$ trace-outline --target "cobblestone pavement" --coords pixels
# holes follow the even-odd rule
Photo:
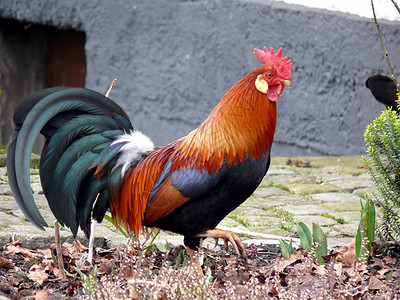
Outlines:
[[[242,239],[249,242],[264,242],[262,234],[267,234],[288,237],[293,235],[297,223],[301,221],[310,226],[313,222],[319,224],[328,237],[328,243],[330,247],[347,243],[354,237],[360,218],[360,201],[367,195],[372,195],[374,186],[359,156],[352,157],[313,157],[287,158],[272,158],[272,164],[267,175],[258,188],[248,200],[224,219],[220,225],[230,228],[235,231],[249,232],[245,235],[241,235]],[[54,242],[53,225],[54,219],[43,194],[37,169],[31,169],[31,181],[34,194],[39,210],[49,225],[47,231],[42,231],[33,226],[23,215],[13,198],[8,182],[5,167],[0,167],[0,246],[12,240],[21,240],[25,247],[40,248],[48,247]],[[104,221],[96,231],[96,243],[99,247],[105,244],[109,246],[117,244],[124,244],[128,241],[111,223]],[[161,232],[156,239],[156,243],[163,244],[167,241],[173,244],[182,243],[182,237],[168,232]],[[62,240],[72,241],[73,237],[68,229],[61,229]],[[88,243],[81,231],[77,237],[84,243]],[[293,164],[288,164],[289,159]]]

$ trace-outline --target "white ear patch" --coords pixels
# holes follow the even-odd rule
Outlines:
[[[258,91],[259,91],[264,94],[266,94],[268,91],[268,84],[264,79],[262,74],[258,75],[256,81],[255,80],[255,85]]]
[[[128,133],[122,135],[116,140],[110,146],[120,143],[125,143],[119,151],[120,155],[113,169],[113,172],[117,167],[122,166],[121,172],[121,176],[124,176],[126,171],[131,167],[137,165],[146,153],[150,152],[154,149],[154,145],[150,138],[139,131],[134,130]]]

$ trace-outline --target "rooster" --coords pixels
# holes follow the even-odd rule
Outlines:
[[[396,104],[398,90],[395,82],[390,78],[386,76],[380,75],[375,75],[368,78],[365,84],[367,88],[371,90],[371,92],[376,100],[386,106],[386,108],[391,107],[395,111],[399,112],[399,108],[397,102]]]
[[[89,238],[92,219],[100,223],[109,208],[114,219],[123,224],[137,236],[145,227],[155,227],[184,235],[184,245],[193,250],[199,247],[201,238],[221,238],[231,243],[237,253],[246,256],[243,244],[233,232],[214,229],[220,221],[249,197],[258,186],[268,170],[270,162],[270,152],[276,125],[276,102],[286,86],[290,86],[291,61],[282,55],[282,48],[277,51],[264,47],[263,51],[255,48],[254,55],[263,64],[234,85],[224,96],[201,125],[186,136],[162,147],[155,147],[149,138],[133,128],[128,116],[119,106],[108,98],[92,90],[80,88],[59,87],[44,89],[27,98],[16,108],[13,118],[13,131],[8,148],[7,163],[9,182],[14,196],[21,210],[32,223],[42,230],[47,225],[35,204],[30,185],[29,165],[33,145],[40,132],[45,138],[40,163],[40,175],[42,187],[52,212],[61,225],[69,227],[75,237],[79,227]]]

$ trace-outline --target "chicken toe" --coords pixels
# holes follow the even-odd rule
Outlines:
[[[235,253],[240,254],[244,259],[246,256],[246,254],[244,246],[242,242],[238,236],[234,233],[231,231],[213,229],[215,230],[209,230],[202,233],[196,235],[196,237],[205,238],[210,237],[216,239],[222,238],[224,241],[226,248],[227,246],[229,241],[232,245],[235,251]]]

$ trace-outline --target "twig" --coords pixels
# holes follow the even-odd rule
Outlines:
[[[396,84],[398,91],[399,89],[399,84],[396,76],[395,75],[394,68],[390,60],[388,53],[385,48],[383,40],[379,22],[377,21],[373,0],[371,0],[371,5],[373,13],[375,25],[376,25],[380,42],[382,50],[383,50],[384,54],[386,60],[390,70],[392,74],[393,79]],[[393,0],[391,1],[394,3],[395,3]],[[396,6],[397,8],[397,3]]]
[[[66,277],[66,276],[63,263],[62,251],[61,246],[61,242],[59,228],[59,224],[57,220],[54,221],[55,237],[55,244],[57,256],[57,260],[58,268],[60,271],[63,281]]]
[[[111,91],[114,86],[115,86],[117,79],[114,79],[110,85],[110,86],[106,94],[105,93],[105,97],[106,97],[108,98]]]
[[[400,15],[400,9],[396,2],[393,0],[391,0],[393,4],[399,13]]]
[[[284,237],[275,235],[267,234],[260,233],[243,230],[237,229],[238,228],[233,228],[221,225],[219,225],[215,228],[222,230],[228,230],[238,234],[260,238],[274,240],[283,240],[288,241],[292,240],[293,242],[300,243],[300,239],[296,238]]]

